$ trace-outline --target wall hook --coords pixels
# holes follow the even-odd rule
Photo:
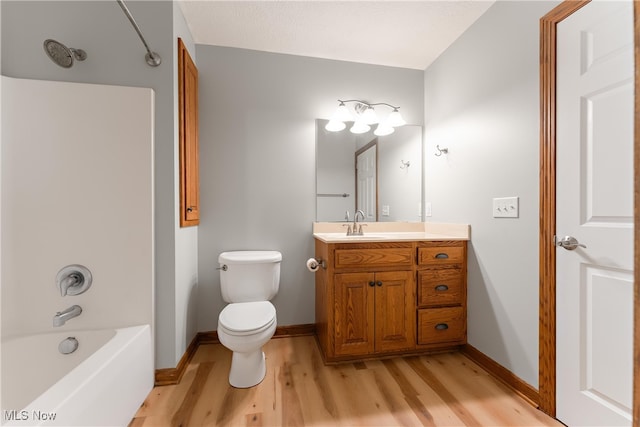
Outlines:
[[[448,152],[448,148],[443,148],[441,149],[438,144],[436,148],[437,148],[438,152],[439,153],[435,153],[435,156],[439,157],[440,156],[444,153],[445,154],[449,153]]]
[[[406,162],[403,160],[401,160],[402,166],[399,167],[402,169],[407,169],[410,165],[410,161],[406,161]]]

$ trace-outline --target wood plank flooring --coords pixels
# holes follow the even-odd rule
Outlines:
[[[537,410],[462,354],[454,353],[408,357],[325,366],[313,336],[271,339],[264,348],[267,359],[267,376],[259,386],[248,389],[233,389],[227,382],[232,353],[220,344],[201,344],[188,367],[180,384],[154,388],[131,422],[129,427],[157,426],[433,426],[563,426],[558,422]]]

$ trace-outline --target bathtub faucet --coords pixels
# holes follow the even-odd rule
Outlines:
[[[78,274],[74,274],[70,274],[60,281],[59,285],[61,293],[61,296],[66,296],[70,287],[75,287],[81,285],[83,280]]]
[[[63,325],[72,318],[79,316],[82,312],[82,308],[78,305],[74,305],[61,312],[56,313],[53,318],[53,326],[58,327]]]

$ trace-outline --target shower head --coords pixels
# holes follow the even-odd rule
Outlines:
[[[73,64],[75,59],[79,61],[83,61],[86,59],[87,55],[85,51],[81,49],[68,48],[64,44],[52,39],[45,40],[43,45],[45,51],[51,60],[61,67],[66,68],[70,68]]]

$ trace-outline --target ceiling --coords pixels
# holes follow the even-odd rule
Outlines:
[[[179,3],[196,43],[248,49],[329,59],[424,70],[495,2],[486,0],[456,1],[452,0],[442,1],[423,0],[419,1],[364,1],[358,0],[336,1],[313,0],[301,1],[233,1],[203,0],[180,0]]]

